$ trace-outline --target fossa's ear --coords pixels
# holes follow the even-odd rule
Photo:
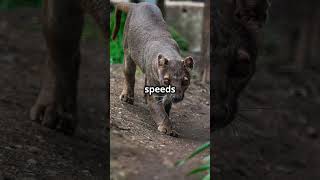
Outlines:
[[[161,54],[159,54],[157,58],[158,60],[158,65],[159,67],[163,67],[167,65],[168,65],[168,59],[166,58]]]
[[[192,70],[193,68],[194,63],[193,62],[193,58],[190,56],[187,57],[183,60],[184,66],[185,67],[189,70]]]
[[[251,57],[247,51],[243,49],[238,49],[237,53],[238,59],[240,62],[249,63],[250,63],[251,59]]]

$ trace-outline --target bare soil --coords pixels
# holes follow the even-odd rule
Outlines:
[[[105,179],[107,176],[107,156],[109,152],[105,128],[106,122],[105,111],[106,103],[105,93],[106,85],[105,81],[104,48],[97,41],[87,41],[83,42],[81,47],[83,56],[80,73],[79,92],[79,111],[80,123],[74,136],[66,136],[56,131],[47,129],[29,120],[29,110],[33,104],[40,90],[40,84],[42,75],[41,70],[46,58],[46,46],[42,35],[39,17],[40,13],[39,9],[19,9],[8,12],[0,12],[0,116],[0,179],[48,179],[49,176],[53,179]]]

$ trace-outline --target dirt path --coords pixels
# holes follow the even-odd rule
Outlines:
[[[185,167],[179,168],[173,167],[176,161],[185,157],[196,149],[195,148],[209,140],[209,130],[210,126],[209,121],[209,93],[205,88],[192,84],[186,93],[185,99],[181,103],[174,106],[171,114],[171,118],[177,131],[181,134],[181,137],[176,138],[160,134],[157,130],[155,123],[151,119],[149,111],[143,97],[144,77],[141,73],[137,73],[136,77],[135,96],[135,105],[122,104],[118,98],[122,90],[122,83],[123,79],[122,66],[114,65],[111,68],[111,77],[110,81],[111,91],[111,172],[113,179],[148,180],[161,180],[200,179],[196,176],[185,177],[186,173],[199,165],[200,157],[188,163]]]
[[[107,160],[108,148],[104,129],[105,123],[105,77],[103,60],[105,60],[103,47],[96,42],[84,42],[82,46],[83,58],[80,72],[79,111],[80,123],[74,137],[69,137],[55,131],[49,130],[31,122],[29,119],[29,110],[35,100],[40,89],[41,69],[43,63],[46,56],[46,50],[44,40],[42,36],[39,20],[39,10],[31,9],[21,9],[10,12],[0,12],[0,70],[1,74],[0,79],[0,179],[21,179],[25,178],[34,179],[47,179],[48,176],[72,179],[90,179],[95,176],[98,179],[104,179],[107,175]]]

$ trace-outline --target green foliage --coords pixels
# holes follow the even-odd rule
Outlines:
[[[42,0],[0,0],[0,9],[4,9],[6,10],[15,8],[20,7],[40,7],[42,2]]]
[[[169,27],[169,30],[173,38],[177,43],[182,51],[188,51],[189,47],[189,45],[186,39],[181,36],[173,27]]]
[[[115,23],[115,13],[113,10],[110,16],[110,37],[110,63],[113,64],[122,64],[123,62],[123,53],[124,55],[123,49],[122,42],[123,36],[122,38],[123,33],[126,16],[125,14],[122,14],[121,23],[119,31],[115,40],[111,40],[111,38],[113,30]]]
[[[197,174],[205,172],[207,174],[201,179],[204,180],[210,180],[210,155],[207,155],[203,160],[204,164],[200,165],[199,167],[192,170],[186,175],[190,176],[189,175]],[[187,157],[185,159],[177,161],[176,166],[180,166],[184,164],[189,160],[203,152],[208,149],[210,149],[210,142],[207,142],[199,147]]]
[[[117,36],[115,40],[111,40],[110,43],[110,63],[113,64],[119,64],[123,63],[123,49],[122,42],[123,36],[122,38],[123,33],[124,25],[126,17],[123,13],[121,21],[120,29]],[[189,46],[188,43],[185,38],[182,37],[174,28],[170,27],[169,26],[169,30],[173,38],[178,44],[181,50],[183,51],[187,51]],[[112,11],[110,17],[110,40],[113,30],[113,28],[115,24],[115,15],[114,11]]]

